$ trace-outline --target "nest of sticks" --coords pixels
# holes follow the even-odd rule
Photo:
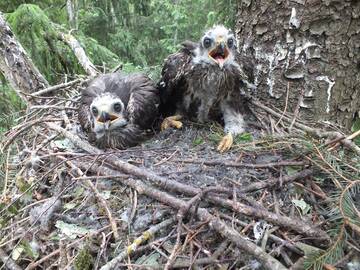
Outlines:
[[[319,129],[298,120],[296,114],[269,108],[258,100],[250,99],[252,110],[258,121],[245,136],[240,137],[230,152],[223,154],[216,152],[216,144],[222,133],[216,125],[202,126],[187,122],[184,129],[155,132],[153,137],[139,146],[123,150],[100,150],[89,144],[77,122],[77,106],[81,89],[87,85],[88,77],[79,79],[43,90],[29,96],[29,105],[26,113],[15,127],[7,133],[2,145],[2,164],[4,176],[0,209],[1,213],[0,258],[4,267],[10,269],[254,269],[303,269],[307,267],[318,269],[334,269],[356,263],[356,255],[360,250],[360,198],[359,148],[352,141],[359,133],[346,136],[335,127],[323,124]]]

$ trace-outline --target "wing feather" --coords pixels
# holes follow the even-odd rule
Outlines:
[[[139,126],[144,129],[151,127],[154,121],[158,114],[158,109],[160,101],[159,96],[159,91],[156,86],[151,79],[147,76],[143,74],[134,74],[129,76],[128,81],[130,89],[130,95],[127,107],[128,116],[131,122]]]
[[[195,43],[190,41],[185,41],[182,45],[181,51],[170,55],[165,61],[161,74],[161,79],[158,85],[160,91],[160,95],[161,103],[160,112],[165,116],[170,115],[176,113],[176,102],[182,99],[184,92],[187,88],[186,81],[184,77],[187,71],[190,67],[190,63],[195,49],[199,46]]]

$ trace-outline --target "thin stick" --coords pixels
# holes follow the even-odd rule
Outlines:
[[[54,91],[61,90],[74,85],[81,82],[84,83],[85,83],[91,80],[91,78],[87,78],[89,79],[78,79],[65,83],[60,84],[46,88],[28,95],[31,96],[35,96],[35,97],[50,93]]]
[[[278,167],[289,166],[303,166],[307,164],[306,162],[300,161],[284,161],[272,163],[259,164],[245,163],[240,163],[228,161],[217,160],[213,160],[183,159],[173,159],[172,162],[180,162],[187,163],[200,164],[212,166],[220,165],[228,167],[247,168],[257,169],[264,168]]]
[[[117,264],[124,260],[128,255],[135,251],[138,247],[139,246],[148,240],[156,234],[160,230],[169,226],[174,222],[174,218],[170,218],[166,220],[151,227],[146,231],[139,237],[134,240],[132,244],[131,244],[126,248],[118,255],[110,261],[100,268],[100,270],[105,270],[116,269]]]
[[[3,249],[0,248],[0,258],[1,260],[4,264],[7,269],[14,270],[21,270],[22,268],[16,264],[14,260],[8,255],[6,253]]]
[[[98,201],[102,206],[104,208],[109,220],[113,233],[114,238],[118,241],[120,239],[120,235],[119,235],[117,226],[116,222],[112,216],[112,214],[108,206],[106,201],[93,184],[90,180],[85,180],[86,185],[93,191]],[[67,164],[71,167],[77,171],[78,175],[83,176],[84,174],[83,172],[70,161],[66,161]],[[60,158],[64,159],[63,157]]]
[[[42,263],[59,254],[60,254],[60,248],[58,248],[58,249],[43,257],[37,261],[30,263],[25,270],[31,270],[36,268],[42,264]],[[76,246],[83,240],[88,237],[92,238],[91,237],[96,235],[104,231],[111,226],[108,225],[99,230],[94,232],[91,232],[90,235],[86,235],[71,243],[65,247],[68,249]]]
[[[4,184],[2,195],[3,199],[6,197],[7,187],[9,172],[9,163],[10,151],[10,147],[7,152],[5,169],[5,173]]]

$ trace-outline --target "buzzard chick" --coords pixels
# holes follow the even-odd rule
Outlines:
[[[233,137],[243,132],[245,125],[243,115],[247,110],[246,103],[241,92],[247,85],[251,85],[248,81],[252,79],[252,69],[248,61],[238,54],[236,48],[236,41],[232,32],[220,24],[208,30],[198,43],[187,41],[182,44],[182,49],[178,52],[171,55],[166,59],[162,71],[162,77],[158,85],[160,91],[161,103],[161,111],[163,115],[168,116],[163,122],[161,128],[165,129],[169,127],[181,128],[182,124],[179,120],[184,117],[197,122],[218,121],[224,123],[224,130],[226,135],[219,144],[218,149],[221,152],[227,151],[233,145]]]
[[[135,74],[127,75],[119,73],[111,73],[102,75],[94,79],[85,90],[82,91],[81,98],[81,102],[78,113],[80,123],[83,129],[88,133],[89,141],[93,143],[100,148],[111,148],[124,149],[135,145],[141,142],[145,137],[145,130],[151,127],[158,114],[159,98],[159,94],[157,88],[150,78],[142,74]]]

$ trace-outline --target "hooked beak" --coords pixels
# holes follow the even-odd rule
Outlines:
[[[101,112],[98,118],[97,117],[97,121],[104,124],[105,131],[106,130],[108,130],[112,121],[117,120],[118,118],[117,116],[110,114],[106,112]]]
[[[216,42],[216,47],[212,50],[209,53],[209,57],[213,60],[218,64],[220,68],[223,68],[224,64],[227,59],[229,55],[229,50],[224,40],[221,39]]]

